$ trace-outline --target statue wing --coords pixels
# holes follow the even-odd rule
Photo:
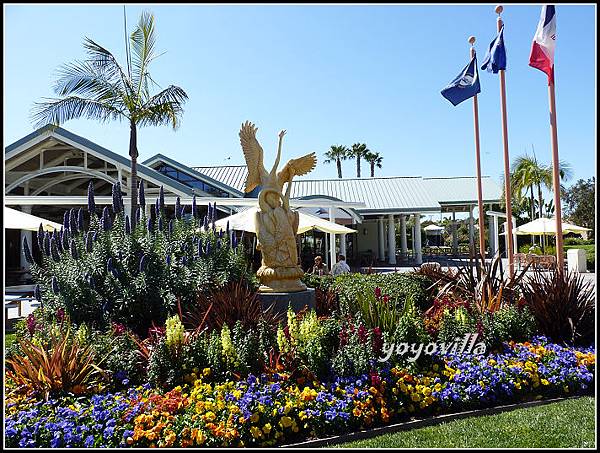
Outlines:
[[[263,178],[267,175],[267,173],[263,163],[263,150],[256,138],[256,133],[257,129],[252,122],[246,121],[242,126],[239,133],[240,141],[244,154],[248,170],[248,174],[247,178],[245,191],[249,192],[262,183]]]
[[[280,187],[282,187],[285,182],[289,182],[295,176],[301,176],[307,174],[315,168],[317,161],[315,153],[314,152],[298,158],[289,160],[283,168],[277,175]]]

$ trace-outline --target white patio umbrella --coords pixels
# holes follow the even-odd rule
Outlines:
[[[61,224],[54,222],[23,212],[4,206],[4,227],[8,229],[17,229],[34,231],[38,231],[41,222],[44,231],[50,231],[59,230],[62,226]]]
[[[315,216],[299,212],[299,221],[298,234],[308,231],[314,228],[324,232],[336,234],[354,233],[357,231]],[[229,221],[229,228],[233,230],[240,230],[255,233],[255,215],[258,210],[258,207],[253,207],[219,220],[215,224],[216,228],[223,230],[227,228],[227,224]]]
[[[515,229],[516,234],[521,235],[556,235],[556,220],[548,218],[538,218],[531,222],[520,226]],[[591,229],[563,222],[562,227],[563,234],[572,233],[581,234],[591,230]]]
[[[442,231],[446,228],[437,225],[435,224],[431,224],[424,228],[425,231],[430,231],[435,232]]]

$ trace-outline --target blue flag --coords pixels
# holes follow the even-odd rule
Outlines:
[[[472,60],[452,82],[445,88],[440,93],[455,106],[459,104],[465,100],[474,96],[478,93],[480,93],[480,85],[478,77],[476,56],[474,56]]]
[[[504,45],[503,35],[504,25],[502,25],[501,29],[495,39],[490,43],[489,48],[481,68],[482,70],[486,70],[495,74],[500,70],[506,70],[506,53]]]

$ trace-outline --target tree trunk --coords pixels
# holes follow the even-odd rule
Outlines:
[[[376,176],[374,175],[375,171],[375,162],[371,162],[370,164],[371,170],[371,177],[372,177]]]
[[[360,178],[361,176],[360,156],[358,154],[356,158],[357,170],[357,177]]]
[[[339,158],[337,158],[336,162],[337,166],[338,176],[339,179],[342,179],[342,174],[341,159]]]
[[[530,188],[530,195],[531,207],[530,205],[531,213],[531,221],[534,221],[535,219],[535,215],[534,198],[533,185],[531,185]],[[532,246],[535,245],[535,237],[536,236],[532,235]]]
[[[137,159],[138,155],[137,142],[137,135],[136,124],[132,121],[130,124],[130,135],[129,154],[131,158],[131,182],[130,193],[131,203],[130,220],[132,229],[135,228],[137,222],[136,215],[136,211],[138,203],[137,172]]]
[[[543,200],[542,195],[541,184],[538,184],[538,190],[539,210],[539,218],[543,218]],[[545,235],[543,235],[542,240],[542,252],[545,253],[545,247],[546,239]]]

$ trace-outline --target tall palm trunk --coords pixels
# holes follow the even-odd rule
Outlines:
[[[376,176],[374,175],[375,171],[375,162],[373,161],[374,162],[370,162],[371,176],[372,177]]]
[[[531,216],[531,221],[535,221],[535,213],[534,198],[533,185],[530,185],[530,198],[531,204],[530,202]],[[535,236],[533,235],[531,236],[532,242],[532,246],[535,245]]]
[[[356,159],[357,169],[357,177],[360,178],[361,176],[361,170],[360,159],[361,161],[360,155],[357,155]]]
[[[539,182],[537,185],[538,191],[539,211],[539,218],[543,218],[543,202],[541,185]],[[542,250],[544,254],[545,252],[545,246],[546,238],[544,234],[542,237]]]
[[[137,142],[137,131],[135,122],[131,121],[130,126],[130,135],[129,154],[131,158],[131,180],[130,195],[131,203],[130,220],[132,229],[135,227],[137,222],[136,215],[138,191],[137,184],[137,159],[138,155]]]
[[[336,162],[338,174],[338,178],[341,179],[342,179],[342,174],[341,159],[337,157]]]

